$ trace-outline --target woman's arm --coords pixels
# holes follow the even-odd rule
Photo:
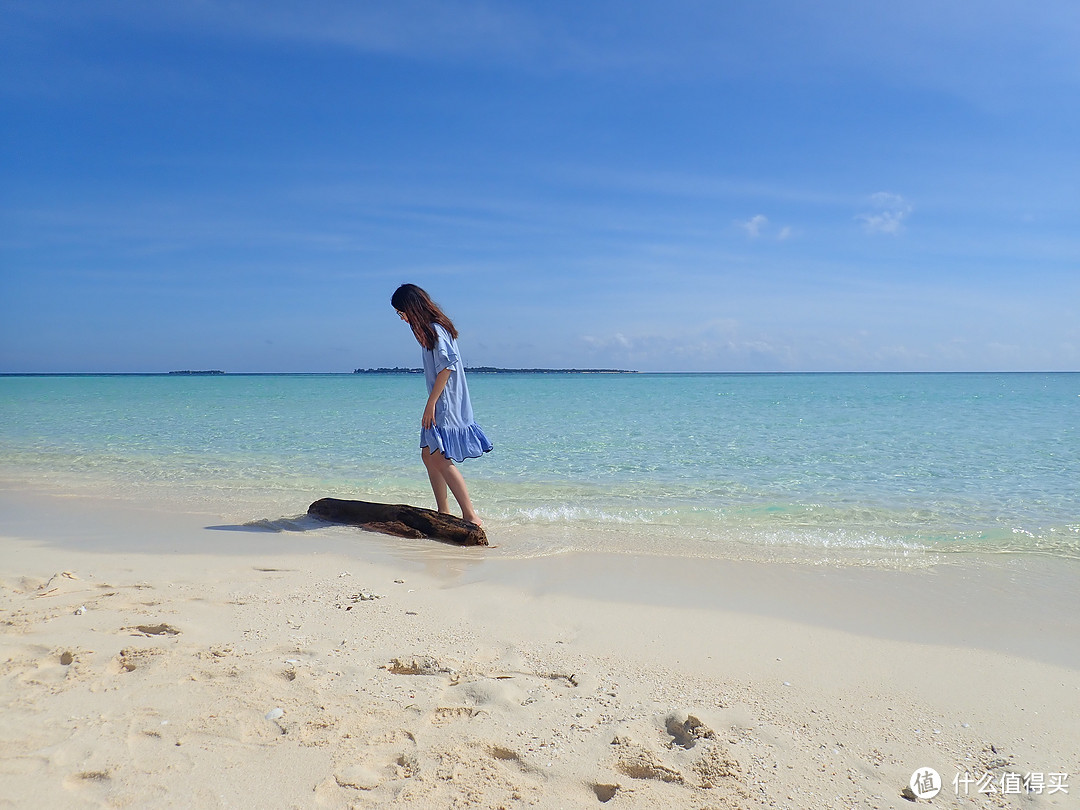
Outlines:
[[[429,429],[435,425],[435,409],[437,400],[443,391],[448,380],[453,370],[448,367],[439,372],[435,379],[433,386],[426,404],[422,419],[422,426]]]

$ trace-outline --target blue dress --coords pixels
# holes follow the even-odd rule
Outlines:
[[[465,376],[464,365],[459,354],[456,342],[440,324],[432,324],[438,339],[433,350],[421,349],[428,394],[432,391],[437,375],[446,368],[450,368],[452,372],[435,406],[435,422],[433,428],[421,428],[420,448],[428,448],[430,452],[441,451],[445,457],[460,462],[467,458],[476,458],[493,449],[493,445],[475,422]]]

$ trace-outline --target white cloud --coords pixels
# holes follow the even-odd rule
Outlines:
[[[747,236],[751,239],[757,239],[765,237],[774,239],[778,241],[786,241],[794,235],[791,226],[784,226],[777,228],[773,226],[765,215],[758,214],[744,221],[736,220],[734,224],[746,232]]]
[[[758,214],[745,221],[737,221],[736,224],[746,232],[750,238],[758,238],[761,234],[762,229],[768,224],[768,219],[764,215]]]
[[[900,195],[888,192],[877,192],[869,198],[870,210],[859,214],[856,218],[862,223],[864,231],[870,234],[888,234],[895,235],[901,232],[905,221],[914,208]]]

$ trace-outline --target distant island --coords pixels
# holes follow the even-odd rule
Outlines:
[[[200,376],[215,375],[223,375],[226,373],[221,370],[180,370],[178,371],[170,371],[169,375],[196,375]]]
[[[403,368],[399,367],[389,368],[383,368],[355,369],[353,374],[414,374],[423,373],[423,368]]]
[[[486,374],[636,374],[638,371],[618,369],[559,369],[537,368],[503,368],[484,366],[478,367],[467,367],[466,371],[471,374],[481,373]],[[381,368],[355,369],[353,374],[423,374],[423,368],[407,368],[395,367],[393,368]]]

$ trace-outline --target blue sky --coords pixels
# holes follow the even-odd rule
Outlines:
[[[614,367],[667,371],[896,370],[1080,370],[1080,4],[1070,0],[1023,3],[990,0],[667,2],[313,2],[194,0],[187,2],[6,0],[0,13],[0,371],[348,371],[356,367],[418,364],[418,348],[389,305],[389,294],[404,280],[425,286],[457,322],[466,361],[476,365]]]

